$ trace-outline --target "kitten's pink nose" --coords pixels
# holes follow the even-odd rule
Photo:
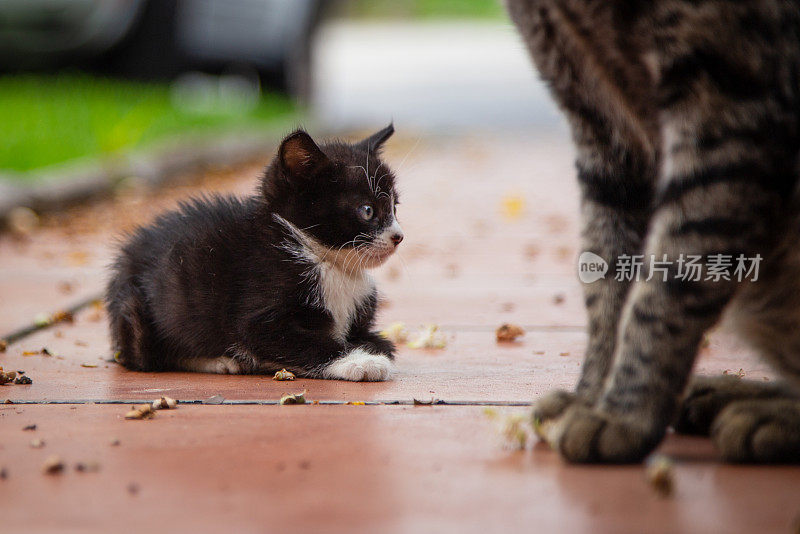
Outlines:
[[[402,241],[404,237],[402,233],[394,233],[390,238],[395,247],[399,245]]]

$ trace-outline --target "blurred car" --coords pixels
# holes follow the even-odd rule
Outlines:
[[[89,68],[108,73],[147,79],[169,79],[188,71],[256,73],[266,84],[280,87],[297,96],[305,96],[308,90],[310,42],[319,17],[322,0],[0,0],[0,69],[5,71],[46,70],[67,67]]]

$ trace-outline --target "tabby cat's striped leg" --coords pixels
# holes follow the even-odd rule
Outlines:
[[[582,251],[592,252],[613,266],[621,255],[631,255],[640,254],[649,216],[651,188],[648,178],[651,174],[643,163],[637,166],[617,162],[621,160],[631,161],[637,159],[620,156],[611,158],[606,154],[585,150],[577,163],[579,180],[582,191]],[[616,343],[616,334],[623,304],[631,281],[615,278],[612,267],[605,277],[593,282],[584,284],[584,297],[588,321],[588,343],[579,381],[576,388],[576,394],[592,404],[599,396],[611,365]]]
[[[616,264],[618,256],[640,254],[650,215],[655,164],[634,142],[623,144],[620,134],[613,133],[610,121],[602,120],[598,114],[586,106],[568,113],[578,154],[576,165],[581,194],[582,240],[581,251],[594,253],[612,266]],[[577,399],[586,404],[593,404],[601,392],[612,361],[616,343],[616,334],[623,304],[630,285],[630,280],[616,277],[611,270],[604,277],[583,286],[588,322],[588,342],[579,380],[574,393],[559,390],[551,392],[537,400],[532,416],[537,425],[557,417]]]
[[[647,241],[645,258],[663,259],[664,255],[673,263],[647,281],[636,281],[627,296],[619,326],[613,365],[600,398],[593,407],[576,402],[539,432],[569,460],[579,462],[639,462],[662,438],[673,417],[692,368],[698,345],[704,332],[717,321],[739,285],[748,281],[736,282],[732,267],[725,270],[726,277],[710,277],[705,271],[698,280],[680,275],[678,258],[699,255],[706,261],[718,255],[729,257],[769,257],[788,189],[794,182],[789,151],[776,157],[775,147],[783,141],[762,136],[764,146],[749,142],[747,151],[731,149],[724,135],[714,143],[703,143],[704,132],[720,133],[738,126],[724,123],[745,116],[733,102],[725,109],[695,109],[687,106],[685,113],[665,114],[664,157],[661,185]],[[781,125],[773,122],[770,129],[777,130]],[[768,123],[775,117],[764,116],[762,120]]]

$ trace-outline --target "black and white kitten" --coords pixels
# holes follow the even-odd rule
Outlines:
[[[395,131],[391,125],[358,143],[330,142],[319,147],[305,131],[297,130],[282,141],[277,155],[265,171],[259,193],[243,200],[226,195],[192,200],[135,232],[117,257],[107,292],[112,341],[119,362],[131,369],[150,371],[176,370],[236,374],[270,373],[285,367],[299,376],[360,381],[388,380],[392,369],[394,345],[373,331],[377,296],[374,282],[365,270],[383,264],[404,238],[396,217],[395,176],[379,158],[382,145]]]

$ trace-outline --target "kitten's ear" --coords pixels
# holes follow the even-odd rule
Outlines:
[[[379,153],[385,141],[389,139],[394,132],[394,127],[392,122],[388,126],[370,136],[358,143],[358,146],[362,147],[369,152]]]
[[[285,138],[282,142],[278,151],[280,166],[288,175],[300,175],[314,171],[329,161],[327,157],[320,149],[309,135],[303,130],[298,130]]]

